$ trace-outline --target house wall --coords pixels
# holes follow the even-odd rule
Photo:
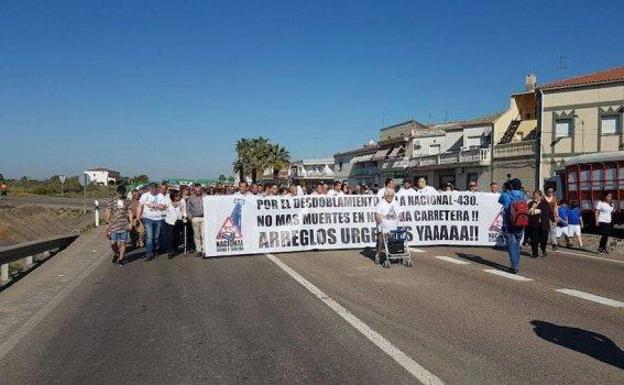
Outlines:
[[[541,132],[542,136],[543,162],[541,169],[542,179],[553,175],[562,166],[565,159],[572,156],[589,153],[617,151],[624,146],[624,137],[622,132],[623,116],[621,109],[624,105],[624,84],[573,89],[557,90],[545,90],[542,99],[542,106],[543,110]],[[601,115],[613,113],[619,116],[619,132],[615,134],[602,134],[601,129]],[[556,139],[555,132],[555,122],[557,118],[568,119],[572,122],[572,132],[570,136]]]
[[[385,141],[390,139],[394,139],[403,136],[410,136],[412,129],[416,129],[416,125],[412,122],[408,122],[406,123],[395,127],[380,129],[380,140]]]
[[[436,144],[440,144],[440,153],[448,151],[445,135],[442,134],[440,135],[419,137],[413,138],[410,142],[413,152],[413,156],[426,155],[430,155],[430,145]],[[417,145],[421,147],[417,149]]]
[[[508,173],[511,178],[517,178],[521,180],[526,192],[532,192],[536,188],[535,184],[536,162],[536,158],[533,154],[529,156],[504,159],[495,159],[492,168],[492,181],[498,183],[500,188],[502,189],[502,185],[508,178]]]
[[[481,147],[489,145],[489,140],[484,133],[490,129],[491,125],[484,125],[482,126],[468,127],[464,128],[462,138],[463,142],[462,147],[468,147],[469,138],[476,137],[480,137],[480,145]]]

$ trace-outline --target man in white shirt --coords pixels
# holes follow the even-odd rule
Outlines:
[[[397,192],[397,196],[401,196],[410,195],[416,194],[416,190],[412,187],[412,183],[410,179],[406,177],[403,181],[403,185],[401,189]]]
[[[165,196],[159,190],[156,184],[152,184],[149,191],[144,193],[139,200],[140,206],[139,210],[142,221],[145,228],[146,240],[145,244],[146,250],[145,261],[149,261],[153,259],[156,251],[165,249],[160,248],[160,240],[167,206]]]
[[[328,196],[341,196],[345,194],[342,191],[342,183],[339,181],[335,181],[333,184],[333,189],[329,190],[327,193]]]
[[[423,177],[419,177],[417,183],[417,188],[416,192],[422,194],[428,194],[437,193],[436,189],[432,187],[427,185],[427,180]]]
[[[239,187],[237,192],[233,195],[238,196],[247,196],[251,195],[251,190],[250,192],[249,186],[247,182],[242,181],[242,182],[239,183]]]
[[[381,200],[383,199],[387,190],[392,190],[393,194],[395,191],[395,183],[393,179],[391,178],[386,178],[384,183],[384,187],[379,190],[378,191],[376,195]]]
[[[323,183],[319,183],[316,187],[316,189],[310,194],[313,195],[325,195],[324,187]]]

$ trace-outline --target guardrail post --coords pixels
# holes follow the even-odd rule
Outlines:
[[[0,281],[5,282],[7,282],[9,279],[9,264],[2,264],[0,268]]]
[[[96,199],[95,201],[95,211],[94,209],[95,215],[95,227],[99,227],[100,218],[99,217],[99,203]]]

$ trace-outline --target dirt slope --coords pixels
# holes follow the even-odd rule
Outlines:
[[[16,243],[40,239],[58,235],[64,235],[79,232],[91,224],[93,213],[82,214],[82,211],[77,209],[55,208],[45,208],[37,206],[21,206],[19,207],[9,207],[0,209],[0,246],[4,246]]]

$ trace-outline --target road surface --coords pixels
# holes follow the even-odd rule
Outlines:
[[[54,305],[37,314],[37,320],[20,327],[21,335],[0,358],[0,383],[7,384],[412,384],[424,383],[447,384],[624,384],[624,279],[624,261],[614,258],[597,259],[583,253],[554,253],[543,259],[522,258],[520,278],[499,274],[508,262],[504,253],[484,248],[454,248],[434,247],[414,254],[414,267],[410,269],[397,265],[385,270],[372,262],[370,251],[347,250],[233,257],[205,260],[183,255],[170,260],[162,256],[151,262],[137,260],[121,268],[110,264],[105,255],[75,282],[72,290],[61,291]],[[3,297],[36,284],[27,277],[0,295],[0,309]],[[106,244],[97,238],[74,254],[77,259],[93,247],[100,254]],[[46,278],[43,264],[40,280],[55,279],[56,269]],[[54,269],[69,268],[60,261]]]

